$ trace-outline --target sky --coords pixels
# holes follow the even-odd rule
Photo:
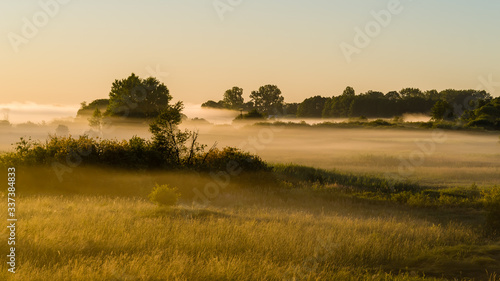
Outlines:
[[[262,85],[275,84],[281,89],[286,102],[298,102],[315,95],[332,96],[341,94],[346,85],[354,87],[357,93],[375,90],[386,92],[412,86],[422,89],[487,89],[494,96],[500,96],[500,16],[500,1],[484,0],[399,0],[192,0],[104,0],[1,0],[0,5],[0,68],[1,86],[0,107],[19,104],[40,104],[75,108],[81,102],[107,97],[114,79],[123,79],[134,73],[142,77],[154,76],[166,84],[175,100],[198,104],[210,99],[219,101],[226,89],[236,86],[243,88],[245,99]]]

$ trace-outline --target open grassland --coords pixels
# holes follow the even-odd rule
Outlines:
[[[448,221],[444,216],[427,214],[425,210],[414,210],[386,205],[340,200],[327,200],[300,193],[290,195],[286,201],[279,197],[258,195],[248,191],[225,193],[209,207],[201,208],[183,205],[169,210],[158,207],[142,199],[80,196],[37,196],[20,198],[19,215],[22,220],[19,225],[19,267],[16,276],[7,276],[5,265],[1,266],[2,280],[243,280],[377,280],[423,280],[423,271],[427,276],[425,280],[447,278],[475,277],[479,280],[495,280],[494,273],[500,266],[500,244],[482,237],[477,229],[457,221]],[[1,245],[1,251],[6,251],[6,245]]]
[[[436,143],[432,153],[426,154],[421,164],[411,166],[400,179],[412,181],[390,188],[384,175],[388,172],[400,175],[401,161],[420,149],[416,142],[432,138],[432,131],[425,131],[284,129],[276,130],[248,127],[236,128],[208,127],[199,129],[203,143],[219,140],[219,146],[231,145],[258,154],[271,163],[296,163],[328,170],[286,165],[274,165],[273,171],[246,173],[224,179],[218,172],[121,170],[104,167],[90,167],[84,163],[58,173],[51,167],[16,167],[17,196],[17,274],[7,273],[7,263],[0,263],[0,280],[152,280],[492,280],[500,280],[500,239],[499,145],[497,135],[447,132],[445,142]],[[155,183],[178,187],[181,194],[181,204],[170,209],[158,207],[146,199]],[[203,192],[208,183],[220,186],[206,206],[193,189]],[[8,243],[0,243],[0,253],[8,253]],[[7,228],[0,231],[0,240],[7,241]],[[1,173],[0,180],[7,183],[6,173]],[[6,212],[0,212],[0,220],[6,220]],[[1,199],[7,201],[4,192]]]

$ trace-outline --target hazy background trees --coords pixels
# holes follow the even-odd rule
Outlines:
[[[297,109],[296,116],[299,117],[312,117],[321,118],[322,116],[322,112],[325,104],[328,100],[328,98],[319,96],[315,96],[304,100],[303,102],[299,104]]]
[[[158,116],[168,105],[172,98],[167,87],[163,83],[159,82],[156,78],[150,77],[146,79],[142,79],[132,73],[128,78],[115,81],[109,94],[109,104],[107,108],[106,115],[112,116],[144,118],[150,118]]]
[[[224,94],[223,98],[223,102],[226,106],[227,108],[231,109],[238,110],[242,107],[244,102],[243,93],[243,89],[238,87],[234,87],[231,89],[227,90]]]
[[[245,102],[242,88],[234,86],[223,93],[222,100],[217,102],[211,100],[203,103],[202,107],[243,111],[248,112],[239,116],[244,119],[261,118],[272,116],[282,116],[308,118],[349,118],[353,117],[382,118],[388,118],[399,117],[405,114],[422,114],[430,116],[434,122],[459,122],[463,125],[490,128],[499,128],[500,116],[499,98],[493,99],[490,94],[484,91],[447,89],[439,92],[435,90],[423,91],[417,88],[404,88],[399,91],[390,91],[386,93],[372,90],[359,94],[351,87],[346,87],[342,94],[329,97],[323,97],[318,95],[305,99],[299,103],[286,103],[281,91],[277,85],[268,84],[260,87],[257,91],[252,91],[250,95],[250,101]],[[168,105],[172,98],[167,87],[156,79],[151,77],[142,79],[132,73],[128,78],[114,81],[108,99],[97,99],[89,104],[83,102],[78,112],[78,116],[88,116],[90,127],[98,129],[104,124],[103,119],[115,116],[121,117],[153,119],[168,110],[178,110],[179,117],[182,107]]]
[[[250,97],[254,105],[255,109],[261,112],[265,113],[269,115],[279,115],[283,114],[284,98],[282,95],[281,90],[275,85],[266,85],[260,87],[258,91],[252,91]]]

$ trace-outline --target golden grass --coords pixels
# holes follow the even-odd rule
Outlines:
[[[48,196],[19,198],[18,271],[15,275],[7,274],[6,264],[0,266],[2,280],[182,280],[423,280],[422,272],[436,277],[477,277],[487,280],[486,269],[500,264],[500,259],[493,259],[500,248],[498,244],[487,244],[478,231],[458,222],[440,223],[406,208],[319,199],[299,193],[285,201],[278,197],[240,190],[221,195],[210,207],[200,208],[184,205],[170,209],[160,208],[140,198],[125,198],[74,196]],[[6,253],[6,243],[2,243],[0,251]],[[462,267],[450,266],[454,262]],[[491,275],[489,280],[497,280]],[[0,219],[5,220],[3,212]]]

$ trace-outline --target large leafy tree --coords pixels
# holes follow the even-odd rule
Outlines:
[[[158,116],[161,112],[167,108],[169,103],[172,98],[167,87],[155,78],[151,77],[146,79],[142,79],[132,73],[128,78],[121,80],[115,80],[109,95],[109,104],[106,113],[108,115],[126,117],[149,118]]]
[[[261,87],[260,87],[258,91],[252,91],[250,98],[251,98],[255,108],[261,112],[271,115],[282,114],[284,103],[284,97],[283,97],[280,89],[275,85],[266,85]]]
[[[231,109],[235,109],[237,110],[241,108],[242,108],[244,102],[243,93],[243,89],[238,87],[234,87],[231,89],[227,90],[224,94],[223,98],[223,102],[227,108]]]

